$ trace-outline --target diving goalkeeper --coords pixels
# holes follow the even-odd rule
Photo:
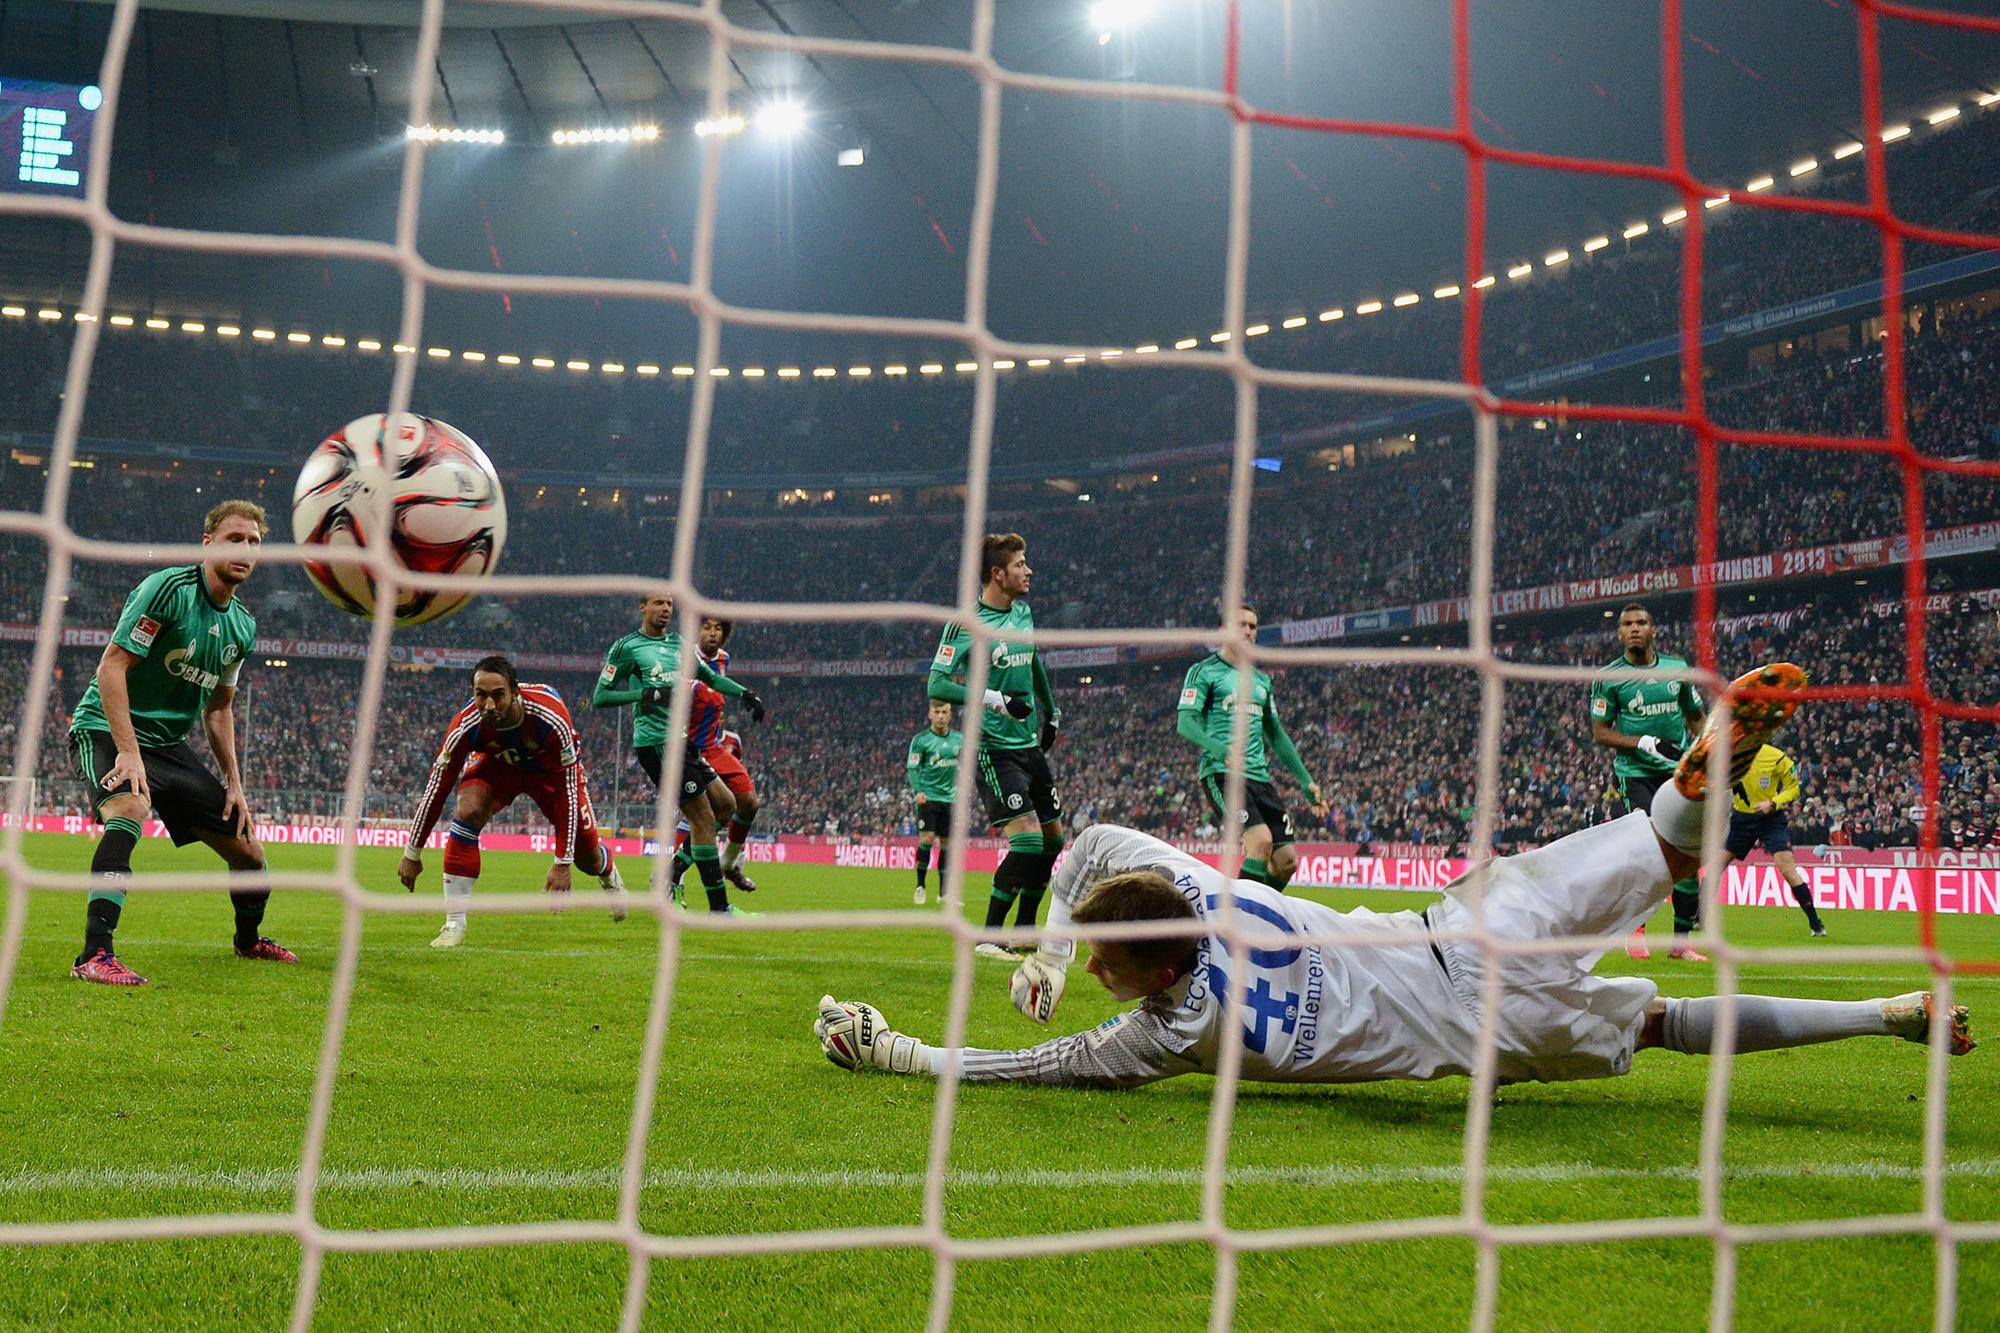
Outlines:
[[[1220,937],[1190,934],[1093,944],[1087,968],[1117,1000],[1142,1003],[1094,1029],[1022,1050],[964,1050],[965,1079],[1125,1088],[1220,1066],[1221,1011],[1233,968],[1245,968],[1242,1076],[1261,1081],[1347,1082],[1468,1075],[1476,1065],[1487,956],[1474,942],[1439,937],[1471,930],[1480,919],[1463,878],[1424,913],[1339,912],[1244,881],[1234,883],[1237,909],[1259,937],[1232,950]],[[1512,940],[1621,935],[1658,906],[1678,878],[1695,870],[1700,849],[1707,756],[1719,733],[1712,723],[1644,811],[1487,866],[1482,919],[1494,936]],[[1721,998],[1661,999],[1648,978],[1593,976],[1599,950],[1502,955],[1496,1056],[1501,1081],[1586,1079],[1627,1074],[1636,1050],[1659,1048],[1704,1055],[1713,1048]],[[1050,925],[1206,921],[1219,910],[1223,875],[1155,838],[1117,826],[1097,825],[1084,832],[1056,878]],[[1927,1042],[1932,1002],[1929,992],[1844,1003],[1738,995],[1736,1050],[1748,1053],[1873,1034]],[[871,1006],[824,997],[813,1028],[830,1060],[849,1069],[871,1066],[899,1073],[940,1073],[949,1052],[893,1031]],[[1796,708],[1806,680],[1800,667],[1779,663],[1750,673],[1733,684],[1732,769],[1743,767]],[[1024,1014],[1046,1023],[1059,1003],[1074,941],[1050,938],[1015,973],[1011,995]],[[1973,1049],[1965,1009],[1954,1007],[1946,1024],[1953,1055]],[[1289,945],[1286,936],[1342,934],[1368,947]]]

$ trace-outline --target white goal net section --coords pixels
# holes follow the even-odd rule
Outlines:
[[[107,208],[108,167],[138,4],[118,0],[98,83],[104,96],[82,200],[0,192],[0,212],[67,218],[89,229],[89,264],[41,512],[0,512],[0,530],[46,542],[48,591],[30,670],[44,680],[54,666],[68,573],[77,559],[135,564],[199,559],[199,546],[142,548],[79,537],[68,521],[68,486],[116,249],[126,245],[255,257],[336,258],[386,266],[402,277],[401,345],[422,348],[426,297],[432,288],[640,300],[683,305],[699,319],[698,362],[670,580],[654,582],[605,571],[587,579],[502,575],[481,585],[495,593],[672,591],[688,636],[705,610],[777,622],[958,621],[984,646],[990,639],[975,615],[994,423],[994,360],[1098,356],[1101,349],[1001,340],[987,328],[988,279],[1004,92],[1203,107],[1231,124],[1223,328],[1244,329],[1254,125],[1433,139],[1462,148],[1468,171],[1464,382],[1439,382],[1272,370],[1252,362],[1240,335],[1209,350],[1162,351],[1146,359],[1231,378],[1237,406],[1221,607],[1243,600],[1259,390],[1314,390],[1460,402],[1477,424],[1468,646],[1449,651],[1290,649],[1243,644],[1246,660],[1267,666],[1446,665],[1476,671],[1483,683],[1474,848],[1488,846],[1495,826],[1502,708],[1513,681],[1586,681],[1584,670],[1516,666],[1492,653],[1490,600],[1499,417],[1531,406],[1499,402],[1476,386],[1483,173],[1488,160],[1527,161],[1479,141],[1471,124],[1466,0],[1454,5],[1455,123],[1444,128],[1305,121],[1258,110],[1235,87],[1243,18],[1236,2],[1205,11],[1225,26],[1227,77],[1218,89],[1046,77],[1002,68],[992,56],[997,0],[977,0],[965,49],[787,36],[734,25],[716,0],[697,6],[630,0],[537,0],[532,8],[686,24],[709,41],[708,116],[724,116],[731,51],[747,46],[867,62],[909,62],[964,71],[980,88],[976,184],[962,317],[954,322],[749,308],[720,301],[712,284],[721,139],[707,141],[689,282],[486,273],[433,267],[416,247],[426,144],[407,141],[393,242],[183,230],[134,223]],[[1180,1243],[1210,1246],[1215,1260],[1210,1326],[1229,1327],[1236,1311],[1239,1257],[1247,1253],[1434,1237],[1462,1238],[1477,1249],[1472,1326],[1495,1324],[1503,1252],[1509,1247],[1693,1238],[1713,1245],[1712,1325],[1732,1323],[1739,1250],[1749,1244],[1876,1235],[1927,1236],[1935,1247],[1935,1327],[1955,1324],[1959,1245],[2000,1239],[2000,1224],[1952,1223],[1945,1213],[1946,1054],[1934,1041],[1926,1074],[1921,1208],[1910,1213],[1751,1225],[1725,1218],[1723,1164],[1735,1012],[1728,1006],[1703,1110],[1698,1209],[1690,1215],[1509,1226],[1490,1221],[1486,1204],[1499,968],[1489,966],[1477,1072],[1468,1089],[1461,1206],[1449,1215],[1391,1222],[1256,1230],[1231,1226],[1224,1212],[1243,1025],[1226,1022],[1224,1071],[1213,1082],[1199,1216],[1132,1227],[973,1239],[951,1234],[944,1197],[961,1067],[954,1056],[937,1084],[920,1225],[731,1235],[659,1235],[641,1225],[641,1197],[662,1054],[688,932],[934,929],[955,945],[945,1044],[960,1048],[966,1034],[978,930],[962,921],[961,862],[951,865],[946,911],[777,912],[746,922],[670,911],[661,860],[637,905],[657,920],[659,950],[614,1216],[521,1224],[380,1231],[325,1227],[315,1207],[366,913],[432,913],[434,902],[369,891],[357,878],[355,842],[391,637],[386,608],[373,623],[345,796],[345,839],[332,874],[271,872],[272,888],[335,894],[343,907],[340,945],[291,1210],[0,1225],[0,1247],[258,1235],[291,1236],[302,1252],[291,1327],[312,1323],[327,1253],[614,1243],[630,1255],[621,1326],[639,1326],[655,1260],[900,1248],[929,1252],[934,1268],[927,1322],[940,1329],[952,1320],[956,1273],[965,1262]],[[726,604],[705,598],[693,578],[720,334],[728,325],[958,343],[978,365],[956,604]],[[24,858],[22,828],[34,775],[57,758],[40,753],[47,692],[26,691],[3,844],[9,903],[0,955],[0,1021],[22,947],[29,892],[83,893],[89,876],[36,869]],[[1668,0],[1664,27],[1666,166],[1653,173],[1689,208],[1684,282],[1699,288],[1701,200],[1719,193],[1688,174],[1680,135],[1679,5]],[[1745,964],[1852,961],[1931,966],[1941,1000],[1950,1001],[1952,966],[1927,949],[1750,949],[1733,945],[1719,928],[1703,936],[1727,995]],[[1039,645],[1171,645],[1193,650],[1233,631],[1204,629],[1036,631]],[[1708,456],[1702,560],[1713,558],[1713,427],[1700,412],[1700,343],[1690,314],[1682,332],[1688,419]],[[429,125],[444,0],[423,0],[408,123]],[[391,608],[397,582],[449,588],[457,579],[400,576],[381,548],[359,556],[390,589],[376,604]],[[1268,943],[1227,897],[1214,929],[1237,945]],[[542,894],[487,894],[473,907],[484,914],[547,911]],[[1572,948],[1578,941],[1505,942],[1477,929],[1470,937],[1487,955]],[[397,357],[388,410],[408,406],[418,358]],[[958,774],[954,837],[968,832],[972,744]],[[159,888],[228,889],[217,872],[151,877]],[[806,1041],[818,981],[798,978],[799,1040]],[[1870,157],[1881,152],[1872,55],[1867,53]],[[1876,225],[1894,228],[1874,161]],[[988,655],[973,654],[968,690],[981,697]],[[1603,164],[1555,158],[1538,164],[1565,171],[1611,170]],[[1225,1002],[1242,1013],[1246,969],[1237,969]],[[1368,948],[1365,940],[1292,937],[1284,942]],[[266,561],[299,563],[298,547],[271,546]],[[675,790],[680,752],[672,746],[663,793]],[[1877,3],[1860,5],[1871,53]],[[1239,713],[1233,747],[1242,756],[1248,716]],[[688,694],[681,690],[671,726],[684,727]],[[1719,801],[1710,808],[1711,846],[1724,818]],[[1697,605],[1697,619],[1713,616],[1713,589]],[[1234,819],[1224,861],[1235,864]]]

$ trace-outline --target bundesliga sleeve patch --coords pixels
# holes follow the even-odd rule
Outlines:
[[[135,644],[144,648],[151,647],[160,628],[159,622],[148,616],[141,616],[130,630],[129,638]]]
[[[941,645],[938,651],[936,660],[939,664],[949,666],[954,662],[956,654],[956,645],[947,643]]]
[[[1592,698],[1592,713],[1595,718],[1604,719],[1608,713],[1608,701],[1600,695]]]
[[[1180,699],[1180,707],[1191,707],[1197,703],[1198,691],[1194,686],[1183,689]]]
[[[600,679],[607,684],[614,682],[617,674],[617,667],[607,661],[600,674]]]

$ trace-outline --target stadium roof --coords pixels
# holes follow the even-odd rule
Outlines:
[[[699,25],[504,5],[449,4],[433,96],[433,124],[506,129],[507,144],[438,144],[427,156],[422,249],[437,263],[486,269],[683,279],[689,276],[701,143],[690,131],[708,99],[709,42]],[[183,226],[389,237],[400,168],[418,5],[376,0],[171,0],[142,12],[118,130],[111,201],[122,214]],[[839,60],[739,45],[730,56],[725,94],[746,115],[773,99],[797,99],[810,117],[796,138],[734,137],[724,150],[716,285],[741,304],[951,317],[959,313],[973,194],[979,87],[966,72],[912,63]],[[1222,110],[1005,94],[991,317],[1003,334],[1118,344],[1212,323],[1220,316],[1230,126]],[[1263,127],[1254,132],[1251,310],[1429,288],[1461,272],[1466,170],[1456,147]],[[1698,175],[1727,187],[1855,136],[1862,125],[1856,14],[1842,0],[1690,1],[1683,35],[1689,157]],[[1663,158],[1658,7],[1555,0],[1535,6],[1474,5],[1472,110],[1479,135],[1507,147],[1652,163]],[[1246,3],[1244,93],[1259,106],[1304,114],[1448,125],[1452,116],[1450,4],[1288,4]],[[1146,23],[1101,43],[1082,0],[1009,0],[999,7],[995,54],[1011,70],[1214,88],[1221,76],[1223,4],[1156,2]],[[248,264],[144,253],[122,256],[114,289],[127,301],[219,317],[396,310],[394,275],[308,260]],[[1489,170],[1488,253],[1496,266],[1617,228],[1674,202],[1658,184],[1500,166]],[[693,322],[676,309],[437,293],[428,316],[441,337],[490,338],[505,328],[587,347],[607,326],[640,327],[670,355],[693,349]],[[963,0],[727,0],[725,15],[743,28],[921,44],[964,45],[972,7]],[[2000,41],[1961,31],[1882,24],[1884,116],[1907,119],[2000,79]],[[15,0],[0,19],[0,76],[94,81],[111,10],[97,5]],[[80,235],[74,225],[0,222],[0,284],[25,296],[73,298],[80,275]],[[553,147],[555,130],[658,124],[657,142]],[[782,336],[732,332],[736,347],[781,356]],[[839,150],[864,149],[860,169],[836,166]]]

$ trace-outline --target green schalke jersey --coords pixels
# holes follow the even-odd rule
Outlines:
[[[1265,735],[1265,715],[1273,706],[1272,677],[1252,667],[1249,697],[1239,703],[1239,670],[1214,653],[1192,665],[1185,676],[1177,710],[1195,715],[1208,736],[1226,749],[1231,743],[1233,711],[1242,706],[1249,714],[1244,776],[1249,780],[1269,782],[1271,778]],[[1227,773],[1227,763],[1204,749],[1198,777]]]
[[[254,648],[256,621],[239,597],[218,606],[208,592],[201,564],[160,570],[144,579],[128,597],[110,640],[140,659],[126,674],[132,726],[141,748],[166,748],[185,740],[195,727],[213,691],[219,687],[235,688],[244,658]],[[72,715],[71,731],[110,731],[95,673]]]
[[[916,735],[909,747],[906,768],[906,778],[911,790],[925,796],[929,801],[949,803],[953,800],[957,766],[962,747],[962,735],[956,731],[947,731],[942,737],[927,727]]]
[[[598,689],[671,687],[677,674],[682,640],[677,632],[669,632],[657,638],[634,631],[611,645],[600,675]],[[635,701],[632,743],[636,748],[664,745],[667,740],[670,704],[651,705]]]
[[[1633,666],[1622,654],[1602,668],[1590,691],[1591,719],[1608,723],[1623,735],[1651,735],[1685,749],[1689,741],[1684,712],[1699,716],[1705,707],[1692,682],[1640,679],[1643,673],[1659,670],[1686,670],[1689,664],[1683,658],[1661,652],[1650,667]],[[1671,772],[1674,765],[1635,749],[1618,749],[1613,752],[1616,777],[1655,776]]]
[[[996,635],[991,644],[986,688],[1029,699],[1032,707],[1028,717],[1017,720],[997,711],[988,710],[982,715],[981,748],[989,750],[1028,749],[1039,744],[1039,720],[1035,688],[1036,650],[1031,644],[1007,642],[1008,631],[1032,630],[1033,619],[1027,603],[1018,599],[1004,612],[981,601],[977,618]],[[967,656],[975,644],[971,634],[955,621],[945,627],[928,676],[933,685],[943,681],[962,685],[967,675]],[[980,707],[980,700],[966,700],[967,707]],[[930,697],[942,697],[933,690]]]

